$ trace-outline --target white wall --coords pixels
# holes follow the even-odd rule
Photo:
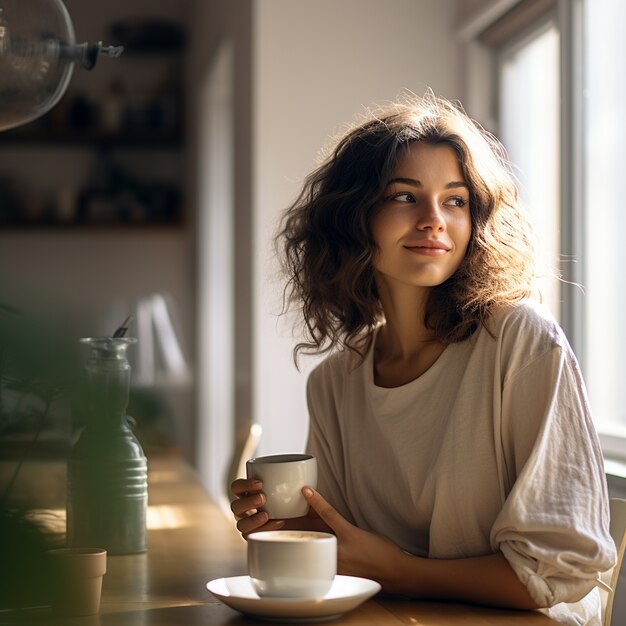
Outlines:
[[[305,394],[306,375],[315,361],[309,358],[301,359],[301,374],[293,367],[291,351],[295,342],[290,333],[290,324],[279,320],[282,287],[273,264],[271,239],[279,212],[295,198],[303,178],[314,165],[318,151],[341,126],[352,121],[355,114],[373,102],[394,99],[404,87],[421,95],[429,85],[439,95],[459,99],[462,87],[460,47],[455,38],[456,0],[316,0],[265,0],[254,3],[253,34],[254,275],[254,412],[264,429],[261,447],[262,452],[295,451],[303,448],[307,429]]]
[[[197,265],[196,288],[198,293],[197,338],[201,352],[198,356],[198,397],[196,465],[204,485],[216,500],[221,501],[225,498],[226,473],[232,453],[236,428],[252,418],[252,252],[251,133],[251,0],[194,0],[191,24],[191,44],[187,83],[191,162],[189,186],[190,195],[195,194]],[[212,136],[203,136],[198,132],[205,127],[211,135],[215,115],[214,102],[224,97],[224,90],[232,101],[232,127],[221,129],[220,135],[227,145],[224,151]],[[215,86],[210,79],[221,52],[227,49],[233,76],[226,76],[227,90],[220,80]],[[233,319],[220,339],[218,349],[211,340],[219,330],[219,316],[224,316],[231,305],[234,309]],[[223,294],[218,293],[228,272],[234,272],[234,285]],[[224,210],[225,201],[234,208],[234,214],[225,220],[218,215]],[[233,179],[220,181],[217,194],[215,188],[215,176],[226,176],[234,170]],[[215,237],[224,237],[218,250],[209,250]],[[215,388],[230,379],[232,386],[214,393]],[[208,234],[206,229],[216,227],[222,232]],[[212,168],[217,159],[231,160]],[[225,295],[229,302],[213,301]],[[229,261],[226,257],[230,250],[234,251]]]

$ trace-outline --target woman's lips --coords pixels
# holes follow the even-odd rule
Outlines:
[[[412,245],[405,245],[404,247],[408,250],[415,253],[428,256],[441,256],[448,252],[450,248],[444,244],[437,241],[426,240],[424,241],[418,242]]]

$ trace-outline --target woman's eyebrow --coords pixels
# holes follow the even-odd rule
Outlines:
[[[417,179],[402,177],[397,177],[389,180],[388,185],[395,183],[407,184],[416,187],[422,187],[423,185],[421,181]],[[460,188],[468,188],[467,183],[463,181],[451,181],[445,185],[445,189]]]
[[[419,187],[423,186],[420,180],[409,178],[401,177],[397,177],[388,181],[388,185],[395,183],[407,184],[415,187]]]

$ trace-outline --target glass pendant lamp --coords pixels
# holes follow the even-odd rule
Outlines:
[[[75,62],[87,69],[92,69],[101,54],[113,57],[119,56],[124,48],[118,47],[103,47],[101,41],[92,46],[86,43],[76,44],[74,29],[68,12],[61,0],[0,0],[0,131],[27,123],[45,114],[58,102],[65,92],[70,81]]]

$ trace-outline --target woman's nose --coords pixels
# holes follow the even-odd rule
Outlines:
[[[426,230],[441,231],[445,230],[445,222],[440,208],[436,202],[432,200],[429,200],[421,204],[418,209],[416,224],[415,225],[418,230]]]

